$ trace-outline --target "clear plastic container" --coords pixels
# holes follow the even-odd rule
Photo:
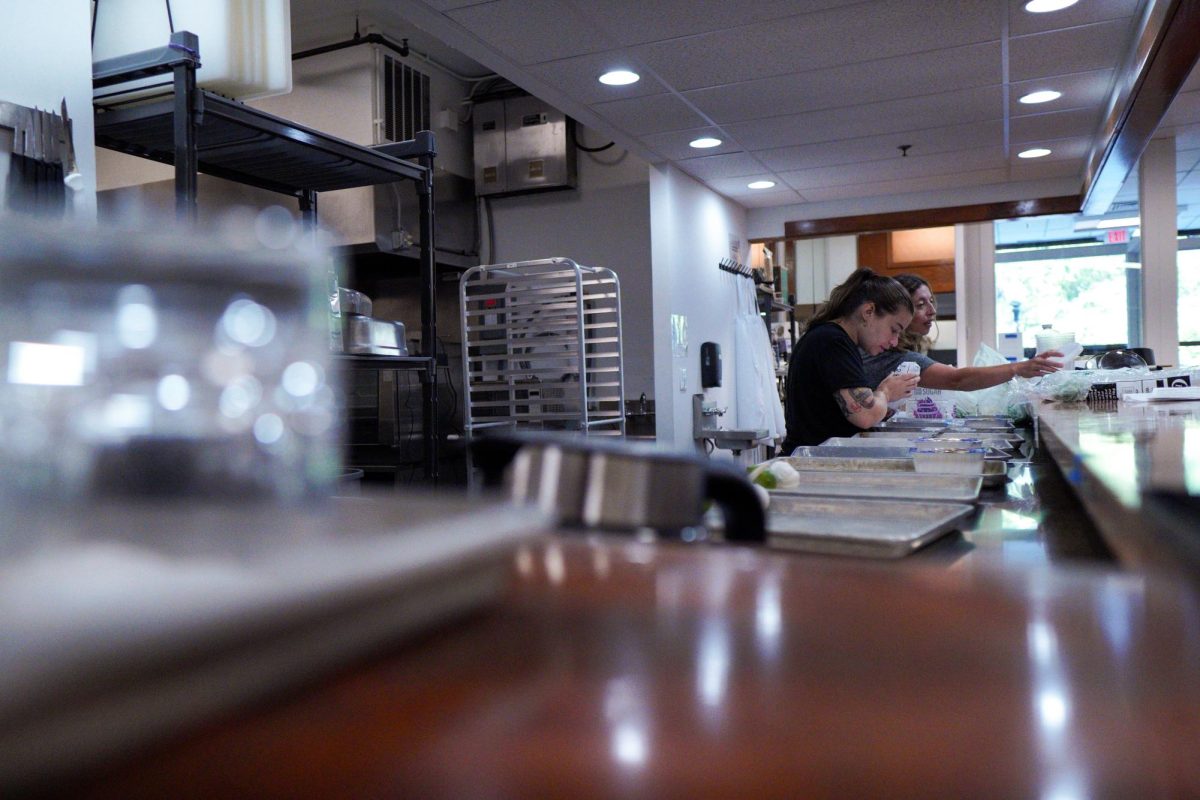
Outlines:
[[[969,475],[982,475],[984,470],[984,457],[985,451],[981,448],[972,448],[952,450],[946,450],[918,447],[913,447],[909,452],[913,459],[915,471],[921,473],[960,474]]]
[[[23,221],[20,227],[0,223],[0,353],[0,502],[64,505],[108,497],[194,497],[299,501],[327,495],[338,475],[337,396],[331,383],[325,282],[328,258],[300,248],[222,244],[220,235],[201,238],[176,232],[75,231]]]

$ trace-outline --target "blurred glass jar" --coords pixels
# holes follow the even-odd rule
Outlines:
[[[109,496],[250,498],[291,503],[328,495],[338,474],[336,393],[329,384],[328,307],[324,287],[330,265],[326,256],[296,246],[301,236],[271,236],[267,244],[166,232],[138,233],[78,230],[23,220],[20,228],[0,223],[0,468],[0,489],[9,503],[82,502]],[[277,231],[280,217],[277,212],[268,226]]]

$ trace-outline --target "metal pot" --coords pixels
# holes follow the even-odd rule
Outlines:
[[[754,489],[738,467],[692,455],[667,452],[623,441],[530,432],[492,435],[472,442],[473,454],[489,485],[506,482],[513,498],[555,514],[562,526],[628,531],[649,528],[669,537],[701,523],[705,504],[711,500],[725,515],[725,538],[732,541],[761,542],[765,539],[764,512]]]

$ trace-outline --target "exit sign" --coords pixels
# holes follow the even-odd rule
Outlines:
[[[1106,231],[1106,243],[1111,244],[1118,244],[1127,243],[1129,240],[1129,233],[1128,229],[1114,229]]]

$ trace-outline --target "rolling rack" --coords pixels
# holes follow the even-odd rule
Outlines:
[[[169,45],[96,63],[93,69],[93,88],[113,86],[153,75],[173,73],[173,95],[165,99],[121,107],[96,107],[95,116],[96,145],[175,166],[176,215],[185,223],[196,220],[197,171],[297,198],[305,227],[316,228],[317,192],[411,180],[416,183],[419,202],[422,354],[412,357],[335,355],[334,362],[349,368],[421,371],[422,381],[424,478],[435,484],[438,479],[438,449],[436,357],[436,305],[433,176],[436,147],[432,132],[422,131],[412,140],[371,148],[357,145],[197,88],[195,73],[200,64],[198,39],[192,32],[172,32]]]
[[[468,439],[483,428],[507,427],[578,431],[586,435],[625,435],[625,422],[619,277],[610,269],[579,265],[567,258],[546,259],[473,267],[459,279],[463,349],[464,431]]]

